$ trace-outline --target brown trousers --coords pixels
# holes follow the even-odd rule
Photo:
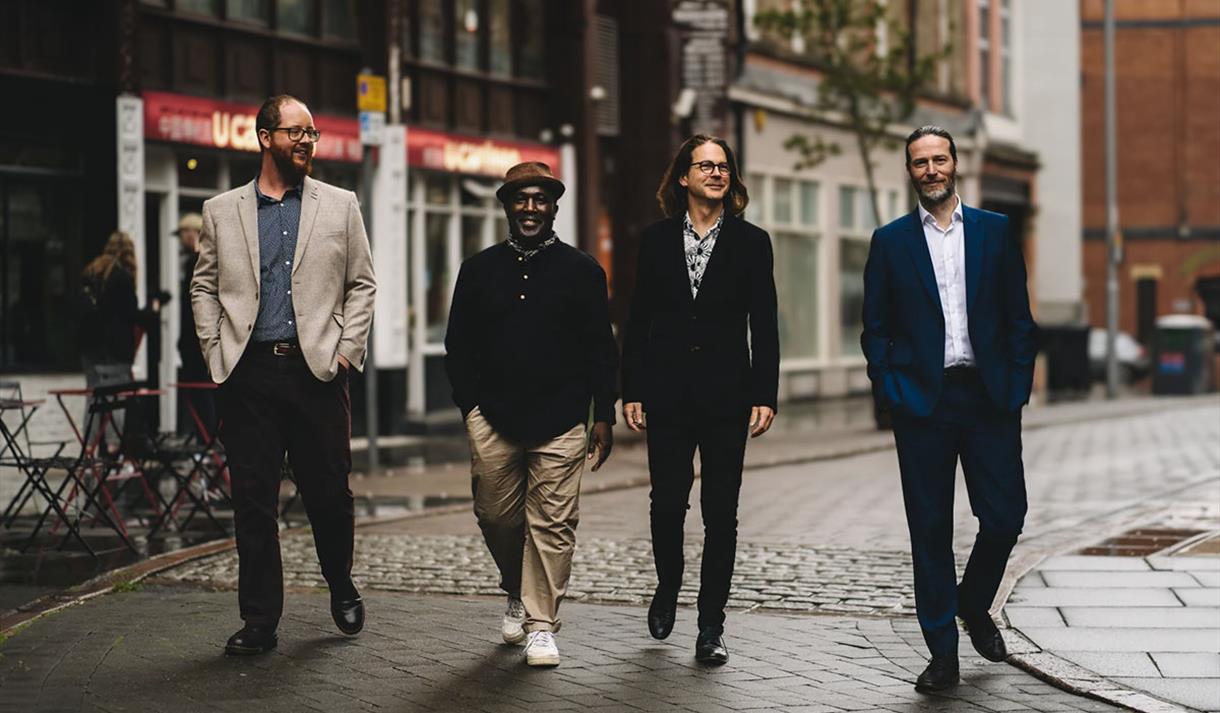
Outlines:
[[[476,407],[467,417],[466,424],[472,457],[472,487],[476,517],[488,548],[501,574],[501,589],[522,599],[527,613],[525,631],[560,630],[558,612],[570,574],[578,515],[578,499],[587,446],[586,425],[580,424],[551,440],[535,444],[520,444],[499,436]]]

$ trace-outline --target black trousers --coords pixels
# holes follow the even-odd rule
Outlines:
[[[956,371],[946,379],[940,400],[931,415],[922,419],[894,411],[893,424],[912,549],[917,616],[926,642],[933,656],[957,655],[958,637],[955,615],[982,616],[989,610],[1001,582],[1009,556],[1022,529],[1027,508],[1022,459],[1020,412],[1004,412],[990,400],[976,370]],[[957,583],[953,548],[953,510],[956,469],[960,457],[971,508],[980,525],[961,583]]]
[[[722,629],[735,561],[737,534],[737,512],[749,418],[748,410],[739,420],[704,423],[697,420],[649,418],[647,440],[651,488],[650,522],[654,557],[660,591],[674,595],[681,588],[684,570],[684,522],[694,477],[694,454],[698,448],[701,464],[701,512],[704,523],[704,540],[698,600],[698,626]]]
[[[276,626],[283,610],[283,579],[278,533],[278,505],[283,460],[286,452],[309,519],[322,572],[334,597],[347,598],[357,595],[350,579],[354,541],[354,505],[349,483],[351,464],[351,409],[347,373],[342,369],[331,383],[314,378],[300,355],[276,356],[251,344],[228,380],[218,390],[221,435],[231,474],[239,566],[239,605],[242,619],[249,624]]]

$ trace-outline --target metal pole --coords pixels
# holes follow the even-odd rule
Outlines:
[[[377,399],[377,371],[375,359],[374,337],[371,325],[370,327],[364,371],[368,470],[371,473],[379,468],[379,457],[377,441],[378,424],[377,419],[378,408]],[[373,148],[366,145],[363,150],[361,181],[361,195],[362,211],[368,236],[371,242],[373,233],[372,214],[372,186],[374,178],[374,159]]]
[[[1119,304],[1118,267],[1121,257],[1118,239],[1118,213],[1116,179],[1117,170],[1114,59],[1114,0],[1104,0],[1104,85],[1105,181],[1107,212],[1107,226],[1106,230],[1107,248],[1106,308],[1107,316],[1106,358],[1106,394],[1109,399],[1116,398],[1118,391],[1118,367],[1116,349]]]

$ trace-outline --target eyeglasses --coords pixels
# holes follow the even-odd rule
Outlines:
[[[275,127],[267,129],[270,132],[282,131],[287,132],[289,140],[296,142],[300,142],[307,136],[311,142],[317,142],[320,140],[321,132],[314,128],[288,127]]]
[[[692,165],[700,170],[704,175],[712,175],[715,169],[726,176],[730,175],[730,166],[726,163],[715,163],[711,161],[702,161]]]

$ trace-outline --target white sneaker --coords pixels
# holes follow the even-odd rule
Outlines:
[[[507,608],[502,621],[502,636],[505,643],[512,644],[517,644],[523,641],[526,636],[523,625],[527,615],[522,601],[518,598],[509,596],[507,602]]]
[[[548,631],[536,631],[528,633],[528,641],[525,648],[526,662],[529,666],[540,667],[549,667],[558,666],[560,662],[559,654],[553,632]]]

